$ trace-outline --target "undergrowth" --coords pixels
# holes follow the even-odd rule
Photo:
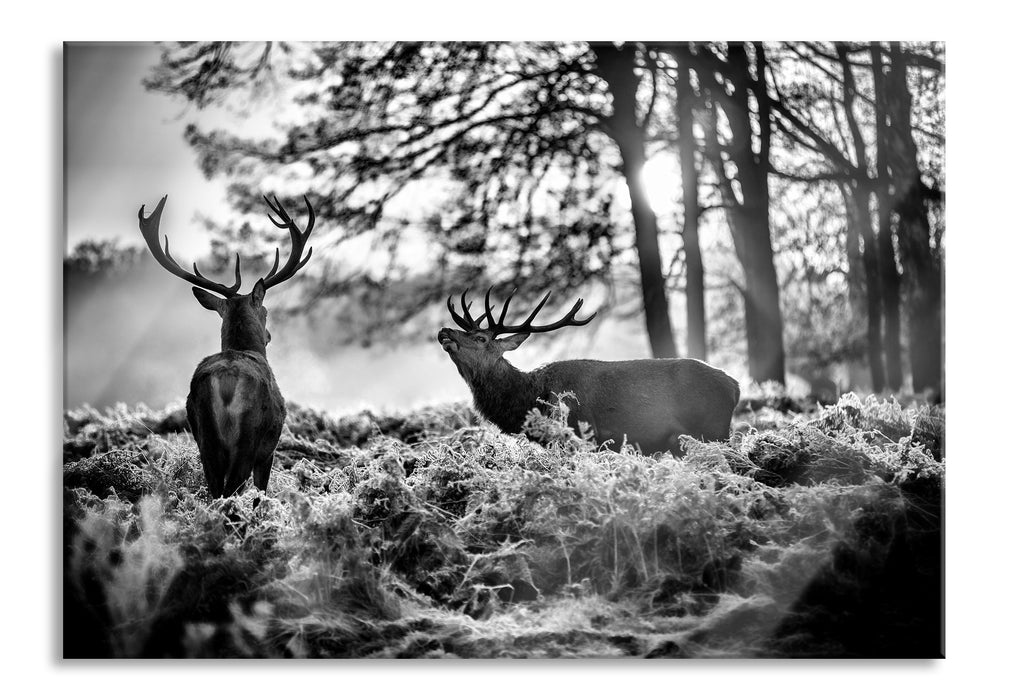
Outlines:
[[[584,433],[566,426],[561,402],[530,414],[524,437],[501,434],[461,403],[398,415],[358,414],[336,418],[291,404],[268,490],[210,501],[182,408],[115,407],[103,412],[86,407],[67,412],[64,419],[64,655],[69,656],[179,657],[932,656],[941,655],[941,503],[945,467],[943,409],[847,395],[833,406],[799,406],[765,397],[740,407],[730,441],[710,444],[684,438],[685,457],[596,450]]]

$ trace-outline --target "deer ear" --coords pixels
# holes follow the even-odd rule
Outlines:
[[[208,310],[215,311],[223,317],[224,306],[224,300],[198,287],[193,287],[193,291],[194,295],[201,305]]]
[[[529,337],[530,333],[522,333],[520,334],[516,334],[497,341],[502,348],[502,352],[513,350],[517,348]]]
[[[253,303],[257,306],[261,306],[264,299],[266,290],[264,281],[261,277],[256,283],[250,295]]]

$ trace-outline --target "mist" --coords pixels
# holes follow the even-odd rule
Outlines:
[[[189,285],[163,271],[145,252],[142,264],[98,278],[65,278],[65,369],[63,407],[67,409],[86,404],[102,409],[121,402],[131,405],[142,403],[155,408],[185,400],[193,370],[204,357],[220,351],[220,317],[197,304]],[[273,337],[266,353],[286,400],[338,415],[363,409],[403,411],[426,405],[470,399],[469,389],[435,339],[438,329],[451,323],[446,308],[433,309],[423,319],[430,332],[365,347],[355,342],[350,329],[340,328],[325,311],[287,317],[274,311],[292,290],[281,288],[268,294],[265,306],[274,310],[267,324]],[[529,370],[549,361],[582,357],[616,360],[647,356],[647,341],[637,322],[599,319],[587,328],[570,328],[552,337],[533,337],[507,358],[520,369]]]
[[[188,394],[190,376],[201,359],[220,350],[220,318],[197,304],[190,287],[151,264],[145,264],[99,285],[68,285],[66,303],[66,354],[64,408],[87,404],[101,408],[120,402],[133,404],[141,402],[156,407],[182,399]],[[338,413],[363,408],[408,408],[417,404],[463,399],[468,393],[455,369],[434,340],[434,330],[429,341],[389,349],[338,344],[322,347],[312,336],[310,325],[302,316],[269,323],[273,339],[267,351],[270,363],[287,400]]]

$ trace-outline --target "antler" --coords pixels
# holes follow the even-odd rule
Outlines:
[[[508,296],[503,305],[499,317],[495,320],[492,313],[494,308],[489,301],[493,285],[485,295],[485,313],[474,320],[469,310],[472,302],[466,302],[466,289],[461,296],[462,317],[456,312],[450,296],[448,300],[448,307],[454,321],[464,330],[468,331],[480,329],[479,323],[486,318],[487,326],[486,330],[491,331],[494,336],[510,333],[539,333],[552,331],[567,326],[584,326],[594,318],[597,312],[584,319],[576,320],[575,316],[584,303],[580,297],[568,313],[558,321],[540,326],[532,326],[532,321],[545,305],[552,294],[549,290],[523,322],[517,325],[506,325],[505,318],[509,305],[517,290]]]
[[[235,282],[230,288],[207,279],[200,273],[195,262],[193,266],[194,273],[187,272],[171,257],[169,249],[169,242],[166,235],[164,249],[161,250],[159,228],[161,215],[167,199],[167,194],[159,202],[149,218],[145,218],[145,206],[141,206],[138,213],[140,230],[152,254],[161,266],[173,274],[200,288],[213,292],[227,298],[236,297],[241,286],[240,257],[236,252],[235,275]]]
[[[475,319],[471,315],[469,310],[472,302],[466,302],[466,293],[470,290],[467,288],[462,294],[460,299],[463,312],[462,317],[457,313],[452,302],[451,295],[448,299],[447,304],[450,313],[457,325],[464,330],[469,331],[479,329],[479,325],[484,318],[488,316],[486,312]]]
[[[279,222],[267,214],[273,224],[279,228],[286,228],[290,234],[292,245],[292,251],[283,268],[278,271],[280,255],[279,247],[277,248],[274,265],[264,280],[265,289],[268,289],[289,279],[308,262],[311,257],[313,248],[309,248],[308,254],[302,260],[301,256],[305,245],[313,229],[315,222],[315,212],[306,195],[304,199],[308,210],[309,219],[305,230],[301,231],[274,195],[272,203],[265,195],[264,199],[276,215],[280,218]]]

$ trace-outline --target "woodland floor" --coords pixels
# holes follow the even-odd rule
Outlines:
[[[726,443],[687,442],[685,458],[596,450],[554,417],[533,413],[526,432],[549,446],[498,432],[462,403],[397,415],[355,414],[336,418],[291,404],[268,490],[210,501],[196,449],[180,406],[71,410],[63,418],[63,648],[65,657],[933,657],[942,656],[942,501],[945,469],[943,408],[850,395],[825,408],[759,390],[739,403],[732,438]]]

